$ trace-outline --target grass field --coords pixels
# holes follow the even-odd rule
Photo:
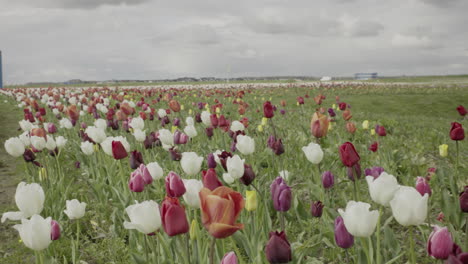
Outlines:
[[[360,154],[362,169],[379,165],[396,177],[401,185],[414,186],[416,176],[424,176],[429,168],[434,167],[438,169],[430,184],[433,190],[427,222],[449,227],[456,243],[464,247],[467,239],[463,227],[467,218],[457,211],[458,193],[461,187],[468,184],[468,144],[466,139],[460,142],[460,166],[456,167],[455,143],[449,137],[451,122],[457,121],[468,127],[467,119],[462,120],[455,109],[459,105],[468,106],[468,87],[461,85],[444,85],[468,80],[468,76],[457,76],[435,82],[429,78],[414,78],[411,82],[431,82],[431,85],[343,85],[317,89],[300,87],[250,90],[242,100],[250,105],[245,115],[250,120],[245,133],[256,140],[255,154],[243,157],[253,168],[256,174],[255,185],[260,190],[258,211],[242,213],[239,221],[245,225],[245,229],[217,243],[216,255],[219,260],[226,251],[234,250],[243,263],[262,263],[266,261],[263,253],[269,231],[279,229],[280,217],[272,208],[269,193],[270,182],[283,170],[288,170],[291,176],[287,183],[293,188],[293,205],[286,215],[286,227],[288,238],[292,245],[294,263],[366,263],[360,240],[349,251],[351,259],[334,243],[333,222],[339,208],[344,208],[348,200],[352,199],[352,186],[339,159],[338,146],[347,141],[352,142]],[[90,158],[82,154],[79,148],[80,140],[75,130],[59,129],[59,134],[68,138],[68,146],[57,159],[38,153],[38,159],[47,166],[48,180],[39,181],[37,168],[30,164],[25,165],[22,158],[14,159],[2,150],[0,157],[0,211],[15,211],[14,192],[19,181],[39,182],[47,194],[43,216],[51,216],[62,224],[62,237],[52,243],[45,252],[45,263],[70,263],[76,259],[92,263],[145,263],[143,238],[136,231],[123,229],[122,223],[126,216],[123,210],[134,200],[155,199],[159,204],[164,196],[164,183],[160,180],[150,190],[137,194],[129,192],[124,181],[113,186],[118,192],[113,191],[102,179],[130,175],[127,159],[119,164],[101,151]],[[340,110],[326,138],[319,139],[325,154],[323,162],[317,167],[307,161],[301,148],[316,140],[310,134],[310,118],[318,107],[312,98],[319,94],[327,96],[321,106],[327,109],[335,103],[335,95],[350,106],[357,131],[353,134],[347,132]],[[383,214],[382,241],[382,257],[386,262],[399,255],[395,263],[404,263],[407,259],[407,230],[392,219],[391,209],[385,208]],[[11,221],[0,225],[0,251],[3,256],[0,263],[27,263],[35,254],[21,243]],[[224,93],[214,94],[209,97],[196,97],[197,91],[182,92],[176,97],[186,109],[172,116],[182,119],[201,111],[191,104],[206,100],[211,106],[216,98],[224,105],[221,113],[233,121],[241,118],[231,97],[224,97]],[[197,124],[198,136],[187,144],[180,146],[180,152],[193,151],[204,157],[218,149],[229,149],[231,138],[216,129],[214,139],[208,140],[201,125]],[[22,111],[12,99],[0,95],[0,137],[2,141],[20,134],[18,122],[22,117]],[[178,163],[171,160],[166,151],[159,147],[147,150],[129,134],[108,129],[108,135],[125,135],[134,149],[140,150],[146,162],[157,160],[167,174],[170,170],[185,175]],[[160,234],[158,242],[149,246],[156,249],[150,257],[170,260],[171,253],[185,247],[183,241]],[[65,200],[77,198],[88,203],[86,216],[78,222],[70,222],[63,213]],[[417,227],[415,252],[419,263],[434,263],[434,259],[427,256],[425,245],[431,230],[426,224]],[[262,119],[262,104],[268,100],[278,106],[274,119],[275,131],[267,124],[262,132],[256,130]],[[267,137],[276,132],[286,147],[283,155],[275,156],[266,145]],[[331,192],[325,192],[316,179],[326,169],[336,174],[335,185]],[[372,128],[377,124],[386,127],[387,137],[370,136],[370,130],[362,130],[361,123],[368,119]],[[325,204],[324,214],[320,220],[310,217],[310,201],[322,200]],[[199,221],[198,251],[207,253],[209,236]],[[377,208],[370,198],[365,180],[361,181],[358,190],[363,200],[372,204],[372,210]],[[161,129],[160,121],[144,121],[147,132]],[[449,144],[449,156],[444,158],[439,155],[440,144]],[[237,183],[229,186],[243,194],[252,188]],[[378,153],[368,152],[368,147],[374,140],[380,143]],[[80,227],[79,251],[75,252],[77,223]],[[135,90],[128,93],[128,99],[138,100],[141,96]],[[94,119],[90,114],[79,119],[91,126]],[[310,95],[300,107],[296,103],[296,97]],[[199,217],[198,210],[187,210],[189,219]],[[168,108],[166,101],[150,105],[155,108]],[[179,252],[177,258],[178,263],[186,262],[185,255]],[[444,222],[435,222],[441,211],[445,216]],[[75,161],[81,161],[81,170],[74,167]],[[49,113],[46,118],[57,123],[54,116]],[[389,82],[403,82],[408,80],[400,78]],[[280,100],[285,100],[286,107],[280,107]],[[452,177],[459,174],[457,183]],[[286,113],[281,115],[279,109],[284,109]]]

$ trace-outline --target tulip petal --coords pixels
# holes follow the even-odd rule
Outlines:
[[[208,232],[214,237],[219,239],[228,237],[229,236],[233,234],[237,231],[241,229],[243,229],[244,225],[242,224],[230,225],[219,223],[213,223],[208,227]]]

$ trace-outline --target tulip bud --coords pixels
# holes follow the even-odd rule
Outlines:
[[[426,179],[427,178],[421,177],[417,177],[416,184],[415,188],[421,195],[422,196],[427,193],[430,196],[432,193],[430,186]]]
[[[129,188],[132,192],[141,192],[144,190],[145,184],[143,177],[140,173],[132,173],[128,184]]]
[[[66,210],[64,210],[64,213],[68,216],[70,220],[79,219],[83,217],[85,213],[86,205],[88,205],[84,202],[80,202],[76,199],[72,199],[74,200],[67,200],[66,203]]]
[[[193,219],[190,226],[189,235],[190,239],[193,240],[197,239],[199,235],[199,229],[198,222],[194,219]]]
[[[307,159],[313,164],[319,164],[322,160],[324,155],[323,151],[320,146],[321,145],[311,142],[308,146],[304,147],[302,147],[302,150],[306,156]]]
[[[352,122],[347,122],[346,124],[346,128],[348,132],[352,134],[355,133],[356,129],[356,127],[354,123]]]
[[[263,106],[264,117],[268,118],[272,118],[274,116],[274,112],[273,107],[270,101],[268,101],[264,103]]]
[[[227,253],[226,253],[222,259],[220,264],[238,264],[238,262],[236,254],[232,251]]]
[[[439,153],[441,157],[447,157],[448,155],[448,146],[447,144],[443,144],[439,146]]]
[[[316,201],[311,204],[311,215],[314,217],[320,218],[322,216],[324,204],[320,201]]]
[[[128,156],[128,154],[123,144],[119,141],[112,141],[112,152],[114,159],[118,160],[121,159],[122,159]]]
[[[341,209],[338,209],[339,214],[343,217],[343,219],[347,231],[354,236],[366,238],[371,236],[375,229],[379,216],[379,211],[375,210],[370,211],[370,204],[362,202],[348,201],[347,205],[345,210]]]
[[[453,122],[452,125],[450,132],[450,138],[455,141],[459,141],[464,139],[465,137],[465,133],[463,128],[461,124],[457,122]]]
[[[322,175],[322,184],[325,189],[329,189],[329,188],[333,187],[334,183],[334,175],[329,171],[325,171]]]
[[[51,222],[51,239],[52,241],[60,239],[61,233],[60,227],[57,221],[53,220]]]
[[[295,99],[297,99],[297,103],[300,105],[303,105],[304,103],[304,98],[300,96]]]
[[[49,217],[45,219],[39,215],[35,214],[29,220],[25,218],[21,219],[21,223],[13,226],[19,233],[22,241],[28,248],[38,251],[45,249],[49,246],[52,241],[51,238],[51,231],[52,227],[51,222],[51,218]]]
[[[458,112],[461,116],[466,116],[468,112],[467,111],[464,106],[460,105],[456,108]]]
[[[249,191],[248,189],[246,192],[246,200],[245,209],[248,211],[254,211],[257,209],[258,203],[257,198],[257,194],[255,190]]]
[[[202,174],[202,180],[204,187],[209,189],[213,191],[215,189],[221,186],[223,186],[221,182],[219,180],[215,170],[212,168],[211,168],[206,171],[203,171]]]
[[[360,157],[356,150],[351,142],[346,142],[340,146],[339,151],[342,162],[346,167],[352,167],[359,162],[360,158]]]
[[[217,164],[215,160],[215,158],[213,153],[209,153],[207,157],[207,164],[208,168],[214,168],[212,169],[216,168]]]
[[[207,127],[206,129],[205,127],[205,132],[208,138],[211,138],[214,134],[213,127]]]
[[[270,186],[270,189],[274,207],[276,211],[287,211],[290,209],[292,196],[290,187],[285,182],[282,177],[277,177]]]
[[[185,185],[179,175],[178,176],[175,172],[171,171],[168,175],[165,180],[166,194],[170,197],[179,197],[183,195],[186,191]]]
[[[369,128],[369,122],[370,121],[367,120],[363,121],[362,126],[363,129],[366,130]]]
[[[248,186],[252,183],[255,178],[255,173],[252,168],[251,165],[247,164],[244,163],[244,173],[240,180],[244,185]]]
[[[329,121],[327,117],[317,112],[315,112],[312,118],[311,123],[311,132],[314,137],[318,138],[325,137],[328,131],[329,125]]]
[[[460,207],[461,211],[467,213],[468,213],[468,184],[466,187],[465,185],[464,191],[460,193],[459,199]]]
[[[354,245],[354,238],[347,230],[345,226],[343,218],[339,216],[335,219],[334,226],[334,235],[336,244],[340,247],[344,249],[347,249]]]
[[[162,203],[161,210],[161,217],[164,230],[168,236],[174,236],[180,234],[187,233],[189,230],[189,226],[184,208],[180,204],[177,198],[166,197]]]
[[[373,142],[369,148],[370,151],[375,152],[378,150],[378,142]]]
[[[442,228],[438,226],[434,226],[434,231],[430,235],[428,240],[427,249],[428,254],[433,257],[437,259],[447,259],[452,251],[453,246],[453,242],[452,237],[450,233],[446,227]]]
[[[140,165],[144,163],[143,158],[141,152],[135,150],[131,152],[129,163],[131,168],[134,169],[138,168]]]
[[[383,171],[384,173],[384,168],[380,167],[376,167],[378,166],[370,168],[365,169],[365,176],[371,176],[375,178],[378,178]]]
[[[291,246],[287,239],[286,235],[284,231],[279,232],[275,231],[276,232],[270,232],[269,236],[269,240],[266,246],[265,251],[266,256],[267,260],[271,263],[286,263],[291,261],[292,259]]]
[[[331,117],[335,117],[336,115],[336,113],[335,113],[333,108],[330,108],[329,107],[328,112],[330,116]]]

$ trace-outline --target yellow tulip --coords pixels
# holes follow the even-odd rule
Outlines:
[[[371,135],[375,135],[375,129],[371,129],[370,132],[371,130]]]
[[[219,114],[220,114],[221,110],[218,106],[216,109],[216,113]]]
[[[176,126],[172,126],[171,131],[173,133],[179,128]]]
[[[333,122],[329,122],[328,127],[328,131],[332,131],[333,130],[332,126]]]
[[[335,111],[336,109],[336,104],[333,104],[332,107]]]
[[[208,102],[205,106],[205,108],[208,112],[210,108]]]
[[[366,130],[369,128],[369,122],[370,121],[367,120],[363,121],[362,126],[363,129]]]
[[[257,208],[258,203],[257,198],[256,191],[254,190],[251,191],[247,190],[246,193],[246,198],[245,209],[248,211],[255,211]]]
[[[181,110],[184,110],[184,105],[181,105]]]
[[[262,126],[265,126],[267,124],[268,118],[264,117],[263,116],[261,123]]]
[[[191,115],[193,111],[191,110],[193,109],[189,109],[189,115]]]
[[[193,240],[197,239],[199,230],[198,223],[195,219],[193,219],[190,226],[189,235],[191,240]]]
[[[443,144],[439,146],[439,153],[441,157],[447,157],[448,155],[448,146],[447,144]]]
[[[296,102],[296,105],[299,106],[300,105],[299,102]]]
[[[47,172],[45,168],[41,168],[39,171],[39,179],[40,181],[44,180],[48,178]]]
[[[263,132],[263,126],[262,125],[258,125],[257,129],[259,132]]]
[[[239,98],[237,98],[236,101],[239,102],[242,100]]]

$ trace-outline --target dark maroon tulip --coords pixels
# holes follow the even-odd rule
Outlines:
[[[334,183],[334,175],[329,171],[325,171],[322,175],[322,184],[325,189],[327,189],[333,187]]]
[[[213,153],[209,153],[207,157],[207,164],[208,168],[214,168],[212,169],[216,168],[217,164]]]
[[[462,212],[468,213],[468,185],[464,187],[464,190],[461,194],[460,192],[459,200],[460,204],[460,208]]]
[[[221,115],[218,120],[218,124],[219,128],[220,128],[225,132],[227,132],[228,131],[230,127],[230,123],[229,120],[228,120],[223,116],[225,115]]]
[[[143,144],[145,148],[145,149],[149,149],[154,147],[156,145],[155,142],[156,141],[153,133],[149,133],[151,134],[147,135],[143,143]]]
[[[452,140],[459,141],[464,139],[465,137],[465,133],[463,128],[461,124],[457,122],[453,122],[452,125],[450,132],[450,137]]]
[[[110,120],[108,121],[107,122],[107,126],[113,129],[113,130],[117,130],[119,129],[119,125],[118,120]]]
[[[426,179],[426,178],[417,176],[416,185],[415,187],[416,189],[421,195],[422,196],[427,193],[430,196],[432,193],[430,186]]]
[[[211,114],[210,117],[211,125],[214,129],[215,128],[218,126],[218,118],[216,114]]]
[[[76,161],[75,164],[75,168],[79,169],[81,166],[81,165],[80,161]]]
[[[341,101],[338,105],[340,110],[343,111],[346,109],[347,105],[346,103],[342,102]]]
[[[161,124],[163,127],[168,124],[170,123],[169,117],[168,116],[164,116],[161,120]]]
[[[134,169],[138,168],[141,164],[144,164],[143,158],[141,152],[135,150],[131,152],[130,157],[130,162],[129,160],[130,166],[133,170]]]
[[[335,117],[336,115],[336,113],[335,113],[333,108],[330,108],[329,107],[328,112],[330,116],[331,117]]]
[[[274,112],[273,107],[270,101],[266,101],[263,105],[263,107],[264,117],[268,118],[272,118],[274,116]]]
[[[384,126],[376,125],[375,129],[376,133],[380,136],[386,136],[386,131]]]
[[[284,153],[285,149],[284,151],[284,146],[281,139],[277,139],[274,143],[272,147],[273,151],[276,155],[280,155]]]
[[[172,123],[173,123],[174,126],[179,127],[180,125],[180,119],[178,118],[174,118]]]
[[[170,156],[173,161],[180,161],[182,157],[182,154],[177,151],[178,150],[174,148],[170,148],[169,150]]]
[[[298,97],[297,98],[297,102],[301,105],[305,104],[304,103],[304,98],[300,96]]]
[[[230,148],[231,151],[234,152],[236,151],[236,142],[234,141],[232,141]]]
[[[179,197],[183,195],[186,191],[184,184],[182,180],[179,175],[178,176],[175,172],[171,171],[165,179],[166,194],[170,197]]]
[[[160,211],[161,213],[161,217],[162,223],[164,230],[168,236],[173,236],[186,233],[189,231],[189,226],[184,208],[180,204],[178,198],[166,197],[162,203]]]
[[[121,142],[119,141],[112,141],[112,151],[114,159],[119,160],[124,158],[128,156],[128,153],[127,153],[125,148]]]
[[[33,162],[35,159],[36,158],[34,153],[31,149],[27,148],[23,154],[23,157],[26,162]]]
[[[226,167],[227,160],[229,157],[233,157],[233,154],[231,152],[223,151],[222,153],[218,155],[219,161],[220,159],[221,164],[225,171],[227,171],[227,165]]]
[[[195,117],[195,121],[198,123],[201,123],[202,122],[201,115],[200,113],[196,113]]]
[[[143,177],[140,173],[132,173],[128,184],[129,189],[133,192],[141,192],[144,190],[145,184]]]
[[[271,263],[289,263],[292,259],[292,255],[290,243],[288,241],[284,231],[279,232],[275,231],[274,232],[270,232],[269,236],[269,240],[266,246],[265,252],[267,260]]]
[[[48,123],[47,126],[47,131],[49,134],[53,134],[57,132],[57,128],[54,123]]]
[[[324,204],[320,201],[316,201],[311,204],[311,215],[314,217],[320,218],[322,216]]]
[[[360,157],[356,150],[354,146],[351,142],[346,142],[340,146],[339,149],[340,157],[343,164],[347,167],[352,167],[357,163],[359,162],[360,158]]]
[[[240,179],[241,183],[242,183],[247,186],[249,186],[254,180],[256,176],[255,173],[252,168],[251,165],[244,163],[244,173],[242,177]]]
[[[437,259],[447,259],[449,256],[453,248],[453,242],[452,237],[450,233],[446,227],[442,228],[438,226],[435,226],[433,231],[430,235],[428,240],[427,249],[428,254],[433,257]]]
[[[344,219],[340,216],[339,216],[335,219],[334,226],[334,231],[335,241],[338,246],[344,249],[347,249],[354,245],[354,238],[347,230],[344,224]]]
[[[290,188],[286,183],[282,177],[277,177],[270,186],[270,189],[273,203],[275,210],[284,212],[289,210],[291,206],[292,193]]]
[[[213,130],[214,130],[212,126],[205,128],[205,132],[208,138],[211,138],[213,135]]]
[[[458,112],[461,116],[463,116],[467,115],[468,112],[467,111],[464,106],[460,105],[456,108]]]
[[[276,142],[276,138],[272,135],[270,135],[267,142],[267,146],[272,149],[273,149],[274,143]]]
[[[210,169],[202,171],[202,179],[203,185],[204,187],[209,189],[212,191],[217,188],[224,185],[219,181],[219,180],[217,175],[215,169],[211,168]]]
[[[234,251],[233,251],[226,253],[222,259],[220,264],[238,264],[238,260],[236,255]]]
[[[45,116],[46,114],[46,109],[44,108],[39,108],[39,112],[41,116]]]
[[[382,172],[384,172],[384,168],[376,166],[371,168],[366,168],[365,171],[365,176],[371,176],[375,178],[375,179],[379,177]]]
[[[282,115],[285,115],[286,111],[285,109],[281,109],[280,112]]]
[[[197,107],[198,105],[198,109],[202,110],[204,106],[203,102],[198,102]]]
[[[369,149],[370,151],[375,152],[378,150],[378,142],[374,142],[370,145]]]
[[[351,167],[347,167],[347,175],[350,180],[353,181],[357,178],[358,179],[360,179],[362,175],[362,172],[361,167],[359,163],[356,163],[355,165]]]
[[[59,239],[61,235],[61,231],[60,226],[57,221],[53,220],[51,222],[51,240],[54,241]]]
[[[468,264],[468,253],[462,253],[457,256],[453,255],[454,254],[449,255],[449,256],[445,264]]]

